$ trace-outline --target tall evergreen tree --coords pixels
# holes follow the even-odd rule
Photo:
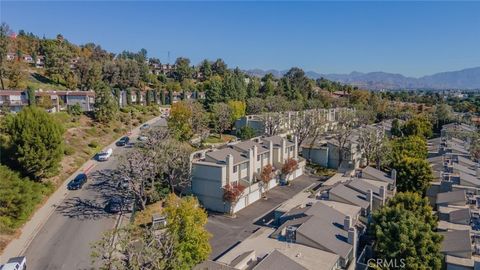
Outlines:
[[[94,103],[95,111],[95,119],[100,122],[108,123],[116,118],[118,111],[118,104],[115,99],[113,95],[112,91],[108,85],[102,82],[95,87],[95,105]]]
[[[46,112],[42,109],[35,106],[24,107],[21,112],[15,115],[9,115],[6,120],[6,127],[5,131],[9,138],[11,143],[8,148],[13,162],[19,167],[19,171],[37,180],[46,177],[51,176],[58,170],[59,164],[63,154],[63,136],[64,130],[61,124],[56,121]]]

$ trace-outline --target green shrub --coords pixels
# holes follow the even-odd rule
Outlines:
[[[26,222],[37,206],[45,196],[51,193],[54,189],[52,185],[40,183],[32,181],[27,178],[21,178],[18,173],[13,171],[6,166],[0,165],[0,193],[0,232],[12,232],[12,230],[16,229]]]
[[[92,141],[87,145],[91,148],[97,148],[99,145],[100,144],[96,141]]]
[[[68,156],[73,154],[75,153],[75,149],[74,148],[70,146],[66,146],[64,149],[64,154]]]
[[[241,128],[237,131],[237,136],[242,140],[246,140],[255,137],[255,133],[254,129],[248,126],[245,126]]]

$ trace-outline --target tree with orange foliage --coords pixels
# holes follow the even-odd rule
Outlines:
[[[234,209],[245,189],[245,187],[237,183],[233,183],[235,184],[227,184],[224,188],[223,199],[224,201],[229,203],[230,205],[230,215],[234,217]]]
[[[269,183],[272,178],[273,174],[273,167],[271,164],[267,164],[262,170],[260,175],[260,179],[262,182],[262,188],[263,192],[262,196],[265,197],[266,197],[266,192],[267,192],[269,187]]]
[[[286,160],[282,167],[281,171],[284,176],[285,179],[287,179],[289,174],[293,173],[297,168],[298,170],[298,162],[295,160],[291,158],[290,158]],[[288,181],[287,182],[288,184]]]

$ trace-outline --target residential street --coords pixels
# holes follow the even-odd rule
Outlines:
[[[210,242],[213,249],[209,259],[214,259],[226,251],[234,245],[248,237],[264,223],[268,223],[272,218],[271,214],[272,210],[295,195],[312,185],[314,186],[320,183],[319,178],[303,175],[293,181],[293,186],[278,186],[269,191],[266,200],[261,199],[236,213],[236,218],[231,218],[219,213],[209,213],[208,221],[206,228],[213,236]]]
[[[106,162],[89,161],[95,164],[88,169],[88,182],[79,190],[69,191],[67,196],[61,203],[56,205],[55,211],[51,214],[28,246],[24,254],[27,258],[29,269],[91,269],[90,247],[91,243],[99,239],[104,231],[111,229],[116,225],[119,215],[108,214],[104,211],[105,203],[111,196],[119,193],[116,185],[112,183],[110,175],[117,166],[119,158],[129,152],[129,148],[109,146],[114,149],[112,157]],[[167,121],[159,118],[150,122],[152,126],[165,126]],[[135,140],[139,133],[138,128],[132,132],[131,139]]]

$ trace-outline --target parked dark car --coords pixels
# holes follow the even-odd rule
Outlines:
[[[125,146],[129,143],[129,139],[130,140],[128,136],[124,136],[126,137],[123,137],[118,141],[116,143],[117,146]]]
[[[113,197],[107,201],[107,203],[105,207],[105,211],[109,213],[114,213],[112,214],[118,213],[122,210],[124,203],[123,199],[120,197]]]
[[[83,173],[80,173],[72,180],[68,183],[67,188],[70,190],[76,190],[81,189],[83,185],[87,182],[87,175]]]

